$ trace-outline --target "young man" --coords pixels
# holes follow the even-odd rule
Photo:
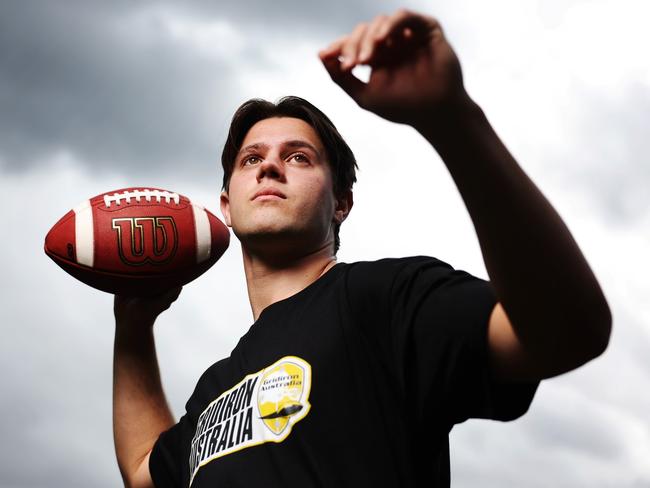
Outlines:
[[[433,258],[421,257],[337,265],[338,229],[352,207],[351,187],[354,180],[354,157],[327,118],[307,102],[291,97],[276,106],[259,100],[246,103],[235,116],[224,152],[224,191],[221,198],[223,215],[241,242],[249,296],[255,322],[228,358],[213,364],[200,379],[181,420],[175,426],[160,384],[152,331],[154,319],[176,299],[180,289],[154,300],[116,298],[114,421],[116,453],[127,486],[385,486],[449,486],[448,433],[453,425],[473,416],[509,420],[526,412],[539,380],[571,370],[602,353],[608,341],[612,317],[599,286],[563,221],[510,155],[463,87],[460,65],[435,19],[402,10],[363,24],[319,54],[330,75],[361,106],[392,121],[411,124],[435,147],[454,178],[475,226],[491,282],[484,282]],[[354,78],[349,71],[360,63],[374,67],[367,85]]]

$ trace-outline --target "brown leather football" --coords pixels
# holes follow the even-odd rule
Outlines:
[[[101,194],[85,201],[67,213],[54,225],[45,238],[45,252],[64,270],[81,281],[97,289],[111,293],[130,295],[152,295],[190,282],[206,271],[218,260],[228,247],[230,234],[226,226],[213,214],[184,196],[174,192],[153,188],[127,188]]]

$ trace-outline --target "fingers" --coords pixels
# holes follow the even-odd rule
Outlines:
[[[328,59],[334,57],[339,58],[343,44],[347,41],[347,36],[343,36],[333,42],[326,48],[320,51],[319,55],[322,60]]]
[[[367,64],[371,66],[380,61],[387,50],[419,37],[426,39],[435,29],[439,29],[439,25],[435,19],[402,9],[390,16],[379,15],[369,23],[360,23],[353,29],[352,33],[337,40],[324,50],[319,53],[322,59],[339,58],[342,70],[349,71],[359,64]]]
[[[361,106],[363,106],[362,98],[366,84],[362,82],[351,73],[352,69],[359,64],[368,63],[372,60],[376,47],[375,35],[386,30],[385,24],[389,18],[383,15],[375,18],[370,24],[362,23],[356,26],[351,34],[338,39],[325,49],[318,53],[332,80],[336,83]]]
[[[166,292],[160,296],[160,301],[164,307],[163,311],[164,310],[168,309],[172,303],[176,301],[182,291],[182,287],[179,287],[171,289]]]
[[[390,17],[387,27],[387,31],[380,33],[380,39],[386,36],[395,35],[398,41],[410,40],[416,38],[427,40],[437,31],[441,31],[440,25],[435,18],[423,15],[404,9],[400,9]]]
[[[342,47],[341,52],[341,69],[346,70],[352,69],[357,63],[362,40],[366,34],[367,24],[363,23],[358,25],[357,25]]]
[[[179,296],[182,290],[182,286],[178,286],[180,287],[173,288],[165,292],[163,295],[165,298],[167,300],[171,303],[175,301]]]
[[[114,302],[114,310],[116,314],[125,315],[131,315],[135,314],[146,318],[150,317],[153,319],[162,312],[168,309],[172,303],[176,301],[182,291],[182,287],[179,287],[170,289],[158,294],[149,296],[139,296],[115,295]]]
[[[375,53],[378,44],[385,39],[379,34],[387,31],[389,24],[389,16],[381,15],[376,17],[366,29],[362,38],[357,59],[360,64],[367,64],[371,62]]]
[[[357,26],[350,35],[339,38],[319,53],[320,58],[333,81],[336,83],[360,105],[363,106],[362,99],[364,89],[366,84],[362,82],[351,73],[352,68],[359,64],[368,62],[372,57],[374,49],[374,40],[375,33],[381,30],[388,17],[380,15],[369,24],[362,23]]]
[[[125,295],[115,294],[115,302],[124,303],[133,302],[135,301],[143,303],[174,303],[182,291],[182,286],[173,288],[151,295],[142,294],[134,295]]]
[[[332,80],[337,84],[357,102],[361,105],[360,101],[365,84],[353,75],[349,70],[345,70],[340,62],[336,53],[341,51],[335,49],[332,54],[326,55],[324,50],[321,54],[321,59]]]
[[[433,18],[405,10],[400,10],[389,16],[379,15],[370,22],[358,24],[351,33],[338,39],[325,49],[318,53],[332,80],[351,96],[361,107],[370,109],[378,98],[382,97],[387,86],[395,87],[394,80],[396,73],[400,73],[399,68],[406,66],[424,52],[427,56],[430,52],[422,50],[425,46],[429,49],[436,37],[442,33],[437,21]],[[352,75],[352,69],[361,64],[372,66],[372,73],[367,83],[362,82]]]
[[[375,48],[375,35],[378,31],[383,30],[383,24],[387,21],[388,17],[382,15],[377,17],[369,24],[365,23],[361,23],[356,26],[351,34],[338,39],[327,48],[319,53],[320,57],[324,60],[336,57],[340,62],[340,68],[344,71],[349,71],[359,64],[365,64],[371,59]]]

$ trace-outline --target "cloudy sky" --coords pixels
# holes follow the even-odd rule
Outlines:
[[[192,197],[218,214],[219,155],[232,111],[251,96],[275,99],[288,93],[306,97],[329,114],[355,151],[361,167],[353,212],[342,230],[341,261],[419,254],[430,254],[481,277],[487,277],[473,228],[455,187],[438,156],[409,128],[392,124],[357,108],[329,79],[317,59],[317,51],[361,21],[404,5],[439,17],[461,60],[468,89],[524,168],[562,215],[602,284],[613,311],[615,328],[607,354],[581,369],[543,383],[528,415],[510,424],[470,420],[452,433],[452,480],[455,487],[650,487],[650,260],[650,154],[647,119],[650,115],[649,8],[645,1],[475,0],[397,3],[386,0],[312,2],[243,0],[186,2],[69,0],[47,1],[3,0],[0,4],[0,190],[5,233],[0,260],[5,277],[0,296],[0,423],[0,487],[114,487],[120,483],[112,445],[111,407],[113,318],[112,297],[80,284],[57,268],[41,251],[45,234],[58,218],[83,199],[109,190],[140,185],[167,188]],[[237,241],[211,271],[185,288],[178,302],[157,323],[157,340],[164,385],[177,417],[203,369],[230,352],[251,321]]]

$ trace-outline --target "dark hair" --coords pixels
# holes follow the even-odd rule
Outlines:
[[[237,155],[246,135],[253,125],[262,120],[275,117],[289,117],[301,119],[310,125],[316,132],[324,145],[328,162],[332,171],[334,195],[339,198],[351,190],[356,178],[356,171],[358,167],[353,153],[329,118],[321,111],[309,102],[299,97],[293,96],[286,96],[274,103],[261,99],[252,99],[245,102],[239,107],[233,116],[226,141],[223,150],[221,160],[223,168],[223,189],[227,191]],[[339,231],[340,224],[336,224],[335,229],[335,253],[340,246]]]

